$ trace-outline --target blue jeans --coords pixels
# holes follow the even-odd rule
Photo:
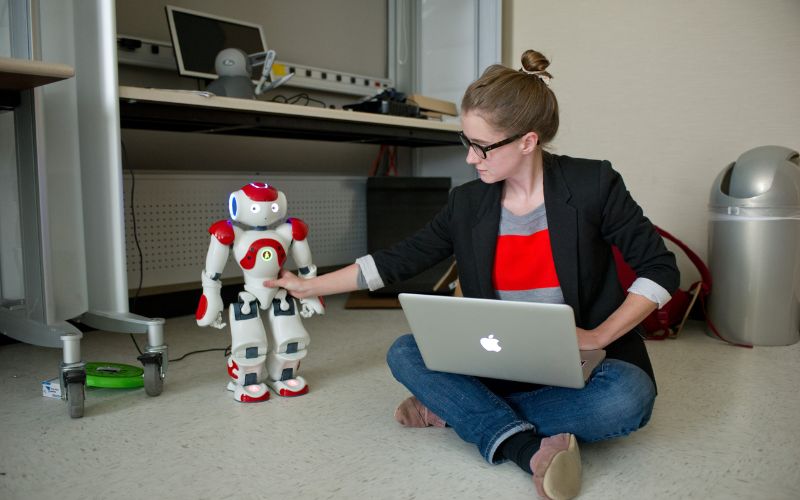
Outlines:
[[[521,431],[534,429],[539,436],[549,436],[561,433],[573,433],[580,441],[591,442],[627,435],[645,425],[650,418],[655,398],[655,387],[648,375],[637,366],[620,360],[606,359],[595,370],[583,390],[546,386],[530,391],[503,394],[490,390],[483,379],[477,377],[427,370],[413,336],[409,334],[398,338],[387,352],[387,362],[395,378],[407,388],[423,404],[446,422],[463,440],[475,444],[484,458],[490,463],[498,463],[504,460],[496,452],[505,439]]]

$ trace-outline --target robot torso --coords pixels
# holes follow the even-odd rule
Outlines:
[[[233,225],[235,237],[232,248],[234,257],[243,274],[245,282],[245,289],[257,297],[263,308],[267,307],[275,293],[275,289],[268,289],[263,286],[264,280],[276,278],[285,263],[291,243],[291,233],[287,236],[284,231],[264,229],[244,229]]]

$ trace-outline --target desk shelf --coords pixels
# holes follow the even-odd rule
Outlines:
[[[121,128],[300,139],[371,144],[383,144],[416,147],[455,145],[461,144],[457,134],[459,127],[457,123],[437,122],[416,118],[400,117],[262,101],[213,96],[200,92],[119,87]]]
[[[73,68],[67,65],[55,63],[48,63],[40,61],[10,58],[0,58],[0,109],[12,109],[19,105],[20,99],[20,92],[72,77],[74,73]]]

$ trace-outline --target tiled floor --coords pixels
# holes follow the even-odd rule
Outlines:
[[[312,390],[308,395],[294,399],[273,398],[264,404],[245,405],[234,402],[225,387],[227,377],[222,352],[198,354],[170,364],[163,394],[151,399],[141,390],[94,389],[88,392],[84,419],[69,419],[63,402],[41,397],[40,381],[56,375],[61,351],[20,344],[0,346],[0,496],[3,500],[60,498],[301,499],[524,499],[536,497],[530,478],[511,463],[492,467],[449,429],[404,429],[391,418],[395,405],[408,394],[392,379],[383,358],[394,337],[408,330],[400,310],[344,310],[344,297],[330,297],[327,315],[306,321],[313,340],[303,368]],[[626,438],[582,447],[585,499],[800,499],[800,346],[745,349],[728,346],[705,335],[700,324],[692,324],[680,339],[648,343],[661,391],[649,426]],[[228,331],[196,328],[192,316],[168,320],[165,329],[171,359],[191,350],[228,345]],[[91,332],[81,341],[84,360],[137,364],[135,349],[127,335]]]

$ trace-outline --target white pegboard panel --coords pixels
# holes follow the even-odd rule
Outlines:
[[[143,256],[142,288],[165,286],[199,282],[209,244],[208,228],[216,221],[228,218],[228,195],[250,182],[265,182],[284,192],[288,202],[288,216],[304,220],[309,226],[309,240],[315,265],[321,267],[345,264],[366,253],[366,210],[365,177],[302,176],[237,173],[227,174],[156,172],[135,172],[134,206],[136,222],[136,237],[131,212],[131,175],[127,171],[124,177],[127,268],[129,289],[138,288],[140,268],[136,241],[137,237]],[[237,277],[241,274],[231,255],[222,277]],[[293,269],[294,263],[290,260],[286,266]]]

